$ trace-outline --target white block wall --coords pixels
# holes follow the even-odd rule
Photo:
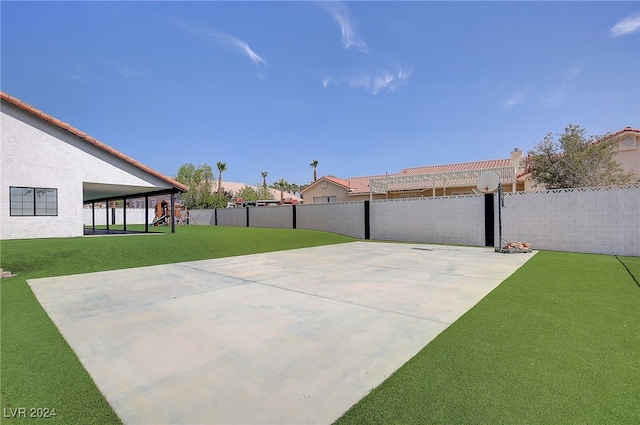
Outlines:
[[[371,239],[460,244],[484,246],[485,242],[484,201],[484,195],[462,196],[371,201]]]
[[[237,226],[246,227],[246,208],[227,208],[225,209],[218,209],[217,212],[218,221],[218,225],[223,226]]]
[[[524,241],[531,242],[534,249],[640,256],[640,186],[627,189],[595,190],[569,190],[542,192],[507,193],[504,200],[505,206],[502,210],[503,238],[512,241]]]
[[[249,209],[250,214],[249,219],[250,227],[282,228],[293,228],[293,206],[270,206],[268,207],[258,207]]]
[[[364,202],[351,202],[349,203],[315,204],[297,206],[297,228],[302,229],[321,230],[364,239]]]
[[[190,219],[189,222],[190,225],[215,225],[215,209],[204,209],[202,210],[189,210]]]
[[[506,193],[504,199],[505,206],[502,210],[502,238],[512,242],[530,242],[533,249],[640,256],[640,186],[626,188],[565,190],[540,192]],[[485,246],[484,196],[462,196],[376,201],[370,202],[370,239],[444,243]],[[364,202],[343,203],[296,206],[297,228],[327,231],[364,239]],[[250,225],[257,227],[276,227],[291,228],[292,219],[290,207],[269,208],[250,208]],[[218,225],[246,226],[246,208],[218,209]],[[498,245],[498,195],[494,196],[495,241]]]

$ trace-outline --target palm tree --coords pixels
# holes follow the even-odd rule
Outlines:
[[[221,177],[223,172],[227,171],[226,163],[218,161],[216,165],[219,172],[218,187],[218,195],[221,195],[222,189],[221,183],[222,183]]]
[[[275,188],[280,190],[280,198],[281,204],[282,204],[284,200],[283,192],[285,189],[286,191],[289,186],[289,184],[285,179],[281,178],[278,182],[274,183],[273,185]]]
[[[268,174],[268,171],[262,171],[261,174],[263,178],[263,188],[266,189],[267,187],[266,178]]]
[[[314,170],[314,182],[317,181],[317,167],[319,162],[317,160],[313,160],[310,165]]]

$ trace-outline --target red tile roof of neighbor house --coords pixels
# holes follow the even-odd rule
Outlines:
[[[613,133],[605,135],[599,139],[594,142],[596,144],[601,142],[601,141],[610,139],[615,137],[620,136],[627,132],[632,133],[640,133],[640,129],[635,129],[629,126],[628,126],[623,129]]]
[[[633,132],[640,133],[640,129],[636,129],[629,126],[628,126],[623,129],[611,134],[610,137],[617,136],[623,133],[628,132]]]
[[[323,176],[319,181],[324,179],[345,188],[349,190],[349,194],[356,194],[369,193],[369,181],[373,178],[382,178],[386,176],[419,175],[452,172],[459,171],[480,170],[513,166],[511,159],[499,159],[495,160],[489,160],[464,163],[429,166],[409,168],[403,169],[400,173],[359,177],[355,177],[346,179],[342,179],[330,176]]]
[[[627,132],[632,133],[638,133],[640,136],[640,129],[636,129],[628,126],[623,129],[610,134],[605,135],[592,143],[597,144],[605,140],[608,140],[614,137],[620,136]],[[519,180],[520,179],[531,174],[531,170],[526,168],[516,176]]]
[[[70,133],[78,137],[84,141],[101,149],[168,183],[172,186],[182,191],[188,191],[188,186],[178,182],[177,181],[158,172],[126,155],[72,126],[71,125],[49,115],[38,109],[4,92],[0,91],[0,99],[19,108],[52,125]]]
[[[341,179],[331,176],[323,176],[320,180],[324,179],[328,181],[332,182],[336,184],[344,187],[348,189],[349,188],[349,184],[347,180]]]
[[[408,168],[404,169],[397,175],[409,175],[428,174],[475,170],[479,170],[513,166],[511,159],[497,159],[495,160],[491,160],[452,164],[420,167]]]
[[[378,175],[376,176],[356,177],[348,179],[347,180],[349,184],[351,194],[357,194],[368,193],[370,192],[369,183],[370,179],[384,177],[384,175]]]
[[[346,179],[341,179],[336,177],[330,176],[324,176],[322,177],[302,191],[303,192],[307,190],[311,187],[319,183],[320,181],[325,180],[331,182],[348,190],[350,194],[354,194],[369,193],[369,179],[374,178],[384,177],[384,175],[378,175],[374,176],[357,177]]]

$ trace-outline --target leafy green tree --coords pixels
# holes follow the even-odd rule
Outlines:
[[[606,186],[634,183],[638,179],[631,173],[625,173],[616,159],[616,148],[619,142],[619,138],[608,135],[587,137],[583,128],[570,124],[556,142],[550,132],[545,138],[531,150],[525,160],[526,169],[530,172],[534,182],[539,185],[543,185],[548,189]]]
[[[213,172],[211,167],[206,163],[197,167],[190,163],[186,163],[181,166],[176,174],[175,179],[189,187],[189,191],[181,196],[185,207],[190,209],[201,208],[208,208],[212,205],[213,199],[211,182],[213,179]]]
[[[258,198],[256,199],[265,200],[271,200],[275,199],[272,192],[271,192],[267,186],[263,185],[264,186],[258,186],[257,188]]]
[[[313,169],[313,180],[314,182],[317,181],[317,167],[319,163],[317,160],[313,160],[310,165]]]
[[[228,203],[231,198],[227,193],[216,193],[212,195],[210,205],[206,208],[226,208]]]
[[[221,187],[222,181],[222,173],[226,171],[227,171],[226,163],[218,161],[216,165],[219,173],[218,182],[218,188],[217,193],[219,197],[222,193],[222,185]]]
[[[262,171],[261,173],[263,180],[263,188],[267,188],[266,178],[268,174],[268,171]]]
[[[271,191],[266,187],[259,185],[255,187],[246,185],[237,192],[236,195],[237,198],[241,198],[245,201],[268,200],[274,199]]]
[[[239,190],[238,190],[236,194],[236,198],[240,198],[244,200],[245,201],[255,201],[259,199],[258,191],[253,187],[248,185],[246,185]]]

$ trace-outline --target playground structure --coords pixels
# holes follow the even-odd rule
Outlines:
[[[169,207],[169,203],[165,200],[164,200],[155,206],[155,216],[151,224],[151,225],[156,226],[162,225],[166,226],[171,223],[171,211]],[[195,219],[190,215],[188,210],[182,205],[176,202],[174,205],[174,214],[177,226],[188,224],[190,224],[184,220],[188,219],[197,225]],[[184,218],[183,215],[183,209],[184,211]]]

